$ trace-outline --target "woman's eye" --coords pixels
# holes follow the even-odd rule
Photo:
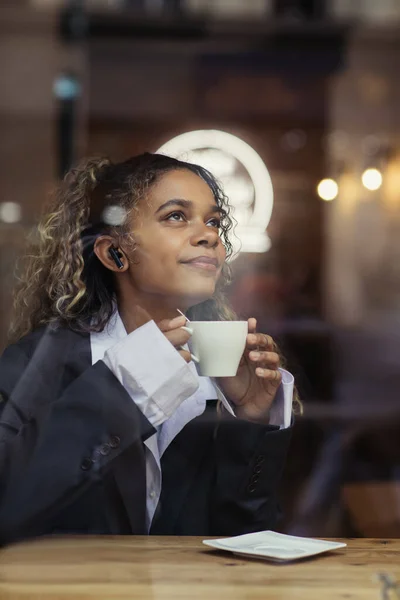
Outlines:
[[[183,212],[179,211],[175,211],[171,213],[164,220],[169,221],[182,222],[187,220],[186,216]],[[208,226],[219,229],[221,225],[221,220],[218,218],[212,218],[214,219],[210,219],[207,223]]]
[[[184,214],[178,211],[176,212],[171,213],[167,216],[166,220],[180,221],[180,220],[184,219]]]

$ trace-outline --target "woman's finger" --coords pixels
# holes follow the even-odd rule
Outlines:
[[[179,328],[171,331],[164,332],[165,337],[169,340],[172,345],[177,348],[184,345],[190,340],[191,334],[183,329]]]
[[[271,351],[275,350],[275,344],[271,336],[261,333],[251,333],[247,335],[247,339],[246,341],[248,349],[257,349],[259,348],[263,350],[267,350]]]
[[[167,319],[161,321],[156,324],[163,333],[175,330],[180,328],[184,326],[187,322],[186,318],[183,316],[179,316],[171,320]]]
[[[275,369],[279,367],[280,361],[280,357],[276,352],[260,351],[250,351],[249,357],[252,362],[257,363],[261,367],[266,367]]]
[[[270,369],[259,367],[257,367],[255,371],[256,375],[264,380],[268,380],[272,384],[277,387],[280,385],[282,378],[281,372],[276,369]]]
[[[183,357],[186,362],[189,363],[192,361],[192,357],[190,352],[186,350],[181,349],[177,351],[179,352],[179,354]]]

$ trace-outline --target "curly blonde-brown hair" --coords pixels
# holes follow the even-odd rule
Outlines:
[[[40,326],[53,323],[64,325],[81,332],[102,331],[115,310],[114,298],[115,292],[113,275],[98,259],[93,250],[96,238],[105,233],[113,235],[117,240],[124,236],[125,244],[129,237],[133,218],[139,202],[164,173],[178,169],[187,169],[198,175],[208,184],[221,211],[221,235],[228,257],[233,253],[229,233],[233,224],[227,199],[215,178],[204,168],[163,155],[146,153],[114,165],[108,158],[92,158],[85,161],[69,172],[59,186],[38,228],[38,239],[33,243],[27,256],[27,262],[15,295],[13,320],[10,331],[13,342]],[[219,286],[213,297],[189,310],[188,315],[191,319],[204,320],[230,319],[235,317],[223,294],[223,287],[229,280],[229,267],[225,265]],[[118,208],[125,217],[120,223],[107,222],[104,216],[110,206]]]

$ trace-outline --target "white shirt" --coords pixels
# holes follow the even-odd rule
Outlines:
[[[167,447],[187,423],[204,412],[207,400],[219,399],[227,410],[234,416],[232,407],[214,381],[207,377],[199,376],[193,363],[187,363],[175,349],[152,320],[128,335],[117,311],[102,332],[90,334],[92,365],[101,359],[124,387],[138,407],[157,431],[145,441],[146,451],[147,529],[149,530],[160,497],[162,476],[160,460]],[[290,425],[291,419],[294,378],[289,372],[282,370],[282,382],[270,411],[270,423],[285,428]]]

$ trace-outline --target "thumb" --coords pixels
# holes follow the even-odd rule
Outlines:
[[[257,327],[257,320],[253,317],[252,317],[248,319],[248,333],[256,333]]]

